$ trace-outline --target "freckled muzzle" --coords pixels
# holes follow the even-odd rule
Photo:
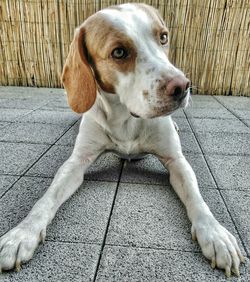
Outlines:
[[[156,91],[157,101],[154,105],[154,102],[153,105],[149,102],[151,105],[151,109],[147,114],[143,115],[133,112],[131,112],[131,115],[136,118],[153,118],[168,115],[172,113],[180,107],[185,106],[187,102],[186,98],[189,92],[188,90],[190,86],[190,81],[183,75],[179,75],[171,79],[157,80],[159,84]],[[144,99],[145,97],[146,101],[148,97],[144,95],[145,89],[143,92]]]

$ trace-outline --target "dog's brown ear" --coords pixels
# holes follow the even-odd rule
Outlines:
[[[96,98],[96,91],[97,91],[95,79],[92,72],[87,60],[86,48],[84,48],[85,40],[85,31],[84,27],[81,27],[76,30],[73,41],[70,46],[70,50],[63,69],[62,78],[62,82],[67,93],[68,98],[68,102],[73,111],[79,113],[83,113],[90,109],[94,103]]]

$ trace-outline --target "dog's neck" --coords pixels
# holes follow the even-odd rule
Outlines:
[[[126,106],[122,103],[121,103],[119,95],[115,93],[109,93],[102,90],[98,90],[100,91],[97,94],[97,103],[101,104],[106,116],[108,121],[113,120],[117,120],[115,121],[123,123],[127,120],[133,118],[130,113]]]
[[[124,140],[131,140],[137,138],[138,134],[141,130],[147,123],[151,123],[153,120],[147,120],[133,117],[130,113],[126,106],[121,103],[118,95],[116,94],[108,93],[101,90],[97,95],[96,101],[92,108],[86,113],[86,117],[89,117],[97,123],[107,132],[115,138],[118,138]]]

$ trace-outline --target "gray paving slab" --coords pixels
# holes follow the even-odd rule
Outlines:
[[[46,242],[45,245],[39,247],[32,260],[22,266],[22,270],[18,272],[13,271],[1,273],[0,280],[2,282],[25,282],[29,281],[34,282],[46,282],[48,281],[53,282],[66,281],[64,282],[72,281],[76,282],[89,281],[93,281],[95,270],[99,255],[100,249],[99,245],[63,243]]]
[[[51,179],[45,178],[23,177],[18,180],[10,190],[0,199],[0,237],[9,230],[15,227],[29,212],[38,199],[42,196],[49,186],[51,182]]]
[[[36,97],[35,98],[31,97],[27,98],[1,99],[0,102],[0,108],[17,109],[29,109],[31,110],[36,109],[46,104],[47,102],[45,99]]]
[[[103,154],[89,167],[84,176],[84,179],[89,180],[94,180],[113,181],[118,181],[122,166],[123,161],[118,157],[114,154],[108,152]]]
[[[190,132],[186,131],[180,131],[179,134],[181,143],[182,151],[185,153],[201,153],[200,147],[199,146],[194,135],[190,130]]]
[[[6,128],[1,129],[0,136],[0,141],[15,142],[31,143],[44,144],[54,144],[58,138],[64,134],[68,128],[67,124],[63,126],[61,125],[53,124],[31,123],[13,123]]]
[[[59,146],[53,145],[42,157],[26,174],[27,175],[33,176],[48,177],[54,177],[57,171],[64,162],[68,159],[71,154],[73,150],[73,147],[65,146]]]
[[[49,97],[51,98],[65,96],[65,92],[64,89],[54,88],[41,88],[31,87],[27,87],[17,86],[19,87],[13,86],[0,86],[0,99],[3,98],[9,99],[22,98],[32,98],[36,97],[41,98],[45,98]]]
[[[243,155],[249,155],[250,153],[249,146],[250,134],[242,133],[236,133],[222,132],[224,133],[216,132],[196,132],[197,136],[205,154],[219,154],[234,155],[238,154]]]
[[[125,163],[120,185],[111,219],[105,247],[96,281],[227,281],[222,271],[212,270],[208,261],[204,259],[197,243],[191,240],[190,225],[185,209],[169,184],[167,171],[156,158],[150,156],[142,160]],[[79,118],[68,106],[64,89],[13,87],[0,87],[0,138],[6,138],[4,142],[0,142],[0,235],[16,225],[28,212],[49,186],[57,170],[72,152],[80,121],[72,127],[50,148],[44,144],[14,143],[10,141],[55,143],[54,135],[60,137],[60,127],[66,129]],[[190,106],[184,112],[182,108],[173,114],[173,119],[178,123],[184,154],[194,170],[203,196],[218,220],[238,238],[238,234],[230,217],[231,215],[248,253],[250,254],[249,227],[249,198],[248,194],[250,179],[249,129],[250,125],[250,98],[240,97],[219,97],[194,95]],[[0,281],[93,281],[94,274],[116,187],[123,161],[110,152],[101,156],[89,169],[85,176],[86,180],[78,191],[60,209],[53,223],[49,226],[45,245],[40,247],[32,261],[25,265],[20,273],[10,272],[0,276]],[[230,279],[230,281],[250,281],[250,265],[248,260],[246,266],[241,267],[242,275],[240,279]],[[187,115],[205,153],[213,178],[210,172],[187,120]],[[18,179],[30,167],[27,176]],[[221,192],[227,207],[224,204],[219,192]],[[220,191],[216,190],[214,177]]]
[[[12,122],[16,120],[18,120],[23,116],[31,112],[31,110],[17,109],[0,109],[0,121],[3,122],[3,121],[8,122]]]
[[[0,175],[0,199],[2,196],[11,186],[19,177],[18,176],[4,175]]]
[[[206,155],[207,160],[210,168],[217,183],[219,188],[222,189],[240,190],[241,189],[250,189],[250,156],[237,156],[215,155]]]
[[[99,270],[96,281],[100,282],[123,281],[127,281],[131,282],[136,281],[155,281],[198,282],[204,281],[223,282],[231,281],[236,282],[246,282],[250,280],[250,264],[248,260],[246,265],[241,266],[241,278],[231,277],[230,279],[226,279],[223,271],[217,269],[213,270],[210,265],[209,261],[204,258],[202,254],[169,250],[166,251],[162,250],[135,248],[129,248],[118,246],[105,246]]]
[[[237,228],[240,233],[248,253],[248,257],[250,254],[250,218],[249,214],[250,200],[249,190],[242,191],[228,190],[223,190],[221,193],[225,200],[227,206],[231,215],[232,215],[234,221],[235,221]]]
[[[177,110],[172,114],[171,115],[173,118],[178,117],[186,118],[185,113],[184,115],[183,109],[179,109]]]
[[[111,245],[132,246],[150,248],[159,248],[183,251],[200,251],[199,245],[191,240],[191,224],[188,219],[185,209],[175,193],[170,187],[153,185],[133,184],[122,183],[119,187],[117,196],[111,219],[108,233],[106,243]],[[205,200],[217,219],[237,237],[237,233],[218,191],[214,189],[203,189],[201,186],[201,192]]]
[[[194,102],[205,102],[209,103],[210,102],[214,102],[215,98],[214,100],[214,96],[210,95],[198,95],[194,94],[196,95],[191,95],[191,100]]]
[[[250,128],[248,127],[243,123],[239,120],[237,118],[228,120],[229,119],[215,119],[195,118],[191,118],[190,121],[192,125],[192,128],[197,132],[219,132],[240,133],[250,133]]]
[[[166,169],[158,159],[158,158],[152,155],[147,155],[146,157],[140,160],[127,161],[125,162],[121,177],[121,182],[135,183],[154,184],[164,184],[162,185],[169,183],[169,177],[168,173]]]
[[[206,110],[203,108],[195,108],[189,107],[184,110],[187,116],[190,118],[194,117],[195,118],[206,118],[225,119],[235,119],[235,116],[226,109],[224,108],[207,108]]]
[[[61,207],[52,223],[47,230],[46,240],[70,242],[97,243],[102,243],[112,204],[116,187],[116,183],[96,181],[85,181],[74,195]],[[28,213],[36,202],[44,193],[51,183],[52,179],[31,177],[22,177],[0,200],[0,212],[1,216],[0,225],[0,236],[18,224]]]
[[[242,110],[250,110],[250,98],[248,97],[224,96],[215,96],[215,99],[219,101],[229,109],[232,110],[237,110],[235,109]]]
[[[72,111],[69,106],[67,100],[67,98],[66,93],[64,96],[49,102],[43,106],[42,105],[41,109],[46,110],[57,110],[68,111],[72,112]]]
[[[79,132],[79,128],[81,120],[81,119],[75,123],[56,143],[57,145],[74,146],[78,132]]]
[[[76,193],[63,206],[58,213],[52,225],[49,226],[47,234],[47,240],[66,241],[74,242],[95,243],[102,244],[106,229],[115,192],[117,184],[114,182],[90,181],[84,181],[84,182]]]
[[[21,98],[25,98],[34,97],[34,96],[37,92],[38,91],[34,91],[34,88],[25,87],[7,86],[0,86],[0,99],[8,99]],[[33,91],[34,92],[31,92],[31,88]]]
[[[121,182],[135,183],[154,184],[160,184],[164,185],[169,183],[169,175],[166,169],[159,160],[155,156],[151,155],[146,155],[148,156],[140,160],[130,162],[126,161],[123,170],[121,178]],[[192,167],[196,175],[198,182],[201,187],[212,188],[217,188],[207,166],[202,154],[186,153],[184,155]]]
[[[185,153],[187,154],[184,154],[187,160],[193,169],[195,173],[198,183],[199,187],[208,188],[216,188],[216,185],[208,167],[203,155],[201,154]]]
[[[39,108],[51,110],[56,110],[71,111],[68,105],[67,101],[67,97],[64,89],[45,88],[21,87],[0,87],[0,108],[9,108],[14,109],[12,108],[25,109],[34,109]]]
[[[55,145],[27,172],[27,175],[47,177],[53,177],[59,168],[69,157],[73,151],[73,147],[69,146],[63,146]],[[114,181],[118,180],[121,168],[122,162],[118,157],[111,153],[105,153],[96,160],[89,168],[83,177],[87,180],[95,180]]]
[[[241,110],[235,109],[234,108],[233,113],[235,113],[235,115],[241,119],[246,120],[250,120],[250,109],[248,110]]]
[[[250,129],[250,119],[242,119],[242,120]]]
[[[186,131],[180,131],[179,134],[181,144],[182,148],[182,151],[185,153],[201,153],[200,147],[199,146],[194,135],[190,130],[190,132]]]
[[[33,163],[48,149],[48,145],[34,144],[28,144],[12,143],[0,142],[0,174],[12,174],[19,175],[23,173],[27,169],[32,166]]]
[[[10,122],[0,122],[0,129],[6,127],[6,126],[10,125]]]
[[[73,112],[65,111],[67,112],[59,111],[38,110],[36,110],[18,120],[19,122],[34,123],[56,124],[58,125],[67,126],[71,125],[78,120],[81,116]]]
[[[223,106],[217,101],[213,98],[211,96],[211,99],[207,100],[202,97],[199,99],[194,99],[192,96],[192,100],[189,102],[189,106],[188,108],[192,110],[193,109],[201,108],[208,109],[223,109]]]

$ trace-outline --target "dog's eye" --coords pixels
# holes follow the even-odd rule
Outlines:
[[[111,54],[112,58],[119,59],[123,59],[127,57],[128,55],[128,51],[127,53],[126,49],[119,47],[120,48],[115,48],[112,52]]]
[[[168,34],[166,33],[162,33],[160,36],[160,42],[162,45],[166,45],[168,42]]]

